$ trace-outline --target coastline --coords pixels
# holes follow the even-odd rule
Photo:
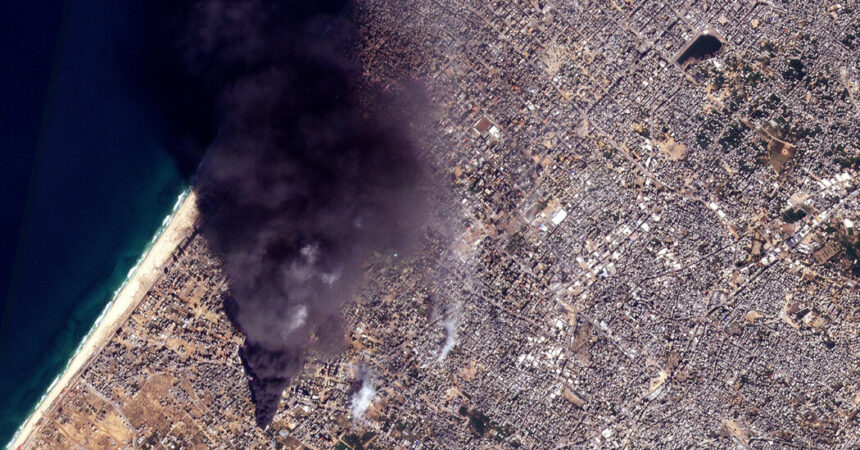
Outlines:
[[[170,214],[166,217],[135,265],[130,270],[125,280],[115,292],[112,299],[104,308],[89,331],[79,344],[63,370],[52,382],[31,413],[16,431],[5,448],[10,449],[24,448],[34,434],[41,420],[89,364],[91,358],[99,352],[114,333],[127,319],[162,273],[163,266],[173,254],[175,249],[194,231],[197,217],[196,198],[192,188],[188,187],[180,195]]]

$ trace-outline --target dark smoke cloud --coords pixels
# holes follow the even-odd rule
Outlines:
[[[181,31],[172,42],[192,94],[180,95],[183,110],[198,111],[206,117],[202,125],[191,119],[193,131],[217,130],[218,136],[203,165],[198,186],[205,238],[222,258],[232,293],[224,309],[247,339],[240,352],[257,410],[257,422],[262,428],[271,422],[285,387],[301,372],[303,355],[310,349],[326,354],[341,348],[345,330],[339,307],[354,296],[363,278],[363,264],[374,251],[408,251],[423,220],[426,203],[417,188],[424,178],[424,168],[404,130],[409,116],[400,103],[364,84],[349,52],[352,36],[349,22],[334,15],[341,5],[259,0],[206,0],[164,6],[170,25]]]

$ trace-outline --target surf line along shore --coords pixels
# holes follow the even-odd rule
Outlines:
[[[34,442],[43,420],[58,405],[63,397],[79,378],[81,374],[109,341],[119,327],[126,322],[141,301],[164,272],[165,265],[169,264],[176,249],[186,242],[196,232],[198,215],[195,192],[190,187],[181,195],[175,208],[164,226],[129,277],[123,284],[89,333],[84,339],[62,373],[43,396],[34,410],[17,431],[6,448],[11,449],[25,448]]]

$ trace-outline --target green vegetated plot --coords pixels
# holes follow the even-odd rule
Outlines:
[[[763,119],[767,117],[783,105],[782,99],[774,93],[772,93],[762,100],[756,102],[750,106],[749,115],[754,119]]]
[[[696,134],[696,145],[700,150],[708,149],[713,142],[714,138],[721,129],[721,121],[717,114],[711,113],[706,115],[702,113],[698,113],[694,118],[694,123],[700,124]]]
[[[860,20],[856,20],[855,22],[844,30],[840,42],[846,47],[851,50],[857,49],[860,45]]]
[[[735,120],[730,122],[728,126],[718,142],[724,150],[731,150],[741,145],[743,136],[747,128],[739,121]]]
[[[852,149],[846,148],[846,145],[842,143],[833,143],[829,154],[833,156],[836,163],[843,169],[850,168],[856,170],[860,169],[860,152]]]
[[[370,449],[372,442],[376,435],[376,433],[368,431],[360,435],[356,434],[348,434],[343,436],[334,447],[337,450],[359,450]]]
[[[856,276],[860,277],[860,238],[853,229],[838,233],[838,240],[842,247],[848,260],[851,264],[850,268],[852,273]]]
[[[725,129],[716,143],[722,151],[727,154],[734,152],[749,152],[741,160],[738,170],[742,173],[751,173],[755,171],[757,166],[766,159],[759,151],[755,151],[752,147],[748,147],[744,151],[744,145],[748,142],[746,135],[749,130],[748,126],[739,120],[735,119],[728,123]]]
[[[804,218],[807,214],[807,212],[801,208],[795,208],[797,209],[792,208],[787,210],[783,212],[782,217],[783,221],[790,224],[795,223],[800,220]]]
[[[787,69],[782,72],[782,77],[787,81],[799,81],[803,79],[806,75],[806,68],[801,58],[799,57],[789,58],[788,66]]]

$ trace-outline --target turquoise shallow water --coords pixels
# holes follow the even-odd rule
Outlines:
[[[45,12],[19,20],[33,20],[42,42],[21,40],[21,51],[33,50],[22,58],[42,58],[31,76],[44,76],[39,70],[50,69],[43,81],[23,85],[27,89],[11,92],[22,124],[4,132],[31,132],[32,137],[3,140],[4,252],[2,317],[0,321],[0,444],[8,441],[59,373],[147,246],[187,185],[161,141],[163,128],[156,117],[133,92],[111,58],[119,40],[126,39],[136,24],[121,2],[74,1],[69,3],[44,2],[44,8],[59,8],[56,27],[43,24]],[[44,37],[54,29],[54,39]]]

